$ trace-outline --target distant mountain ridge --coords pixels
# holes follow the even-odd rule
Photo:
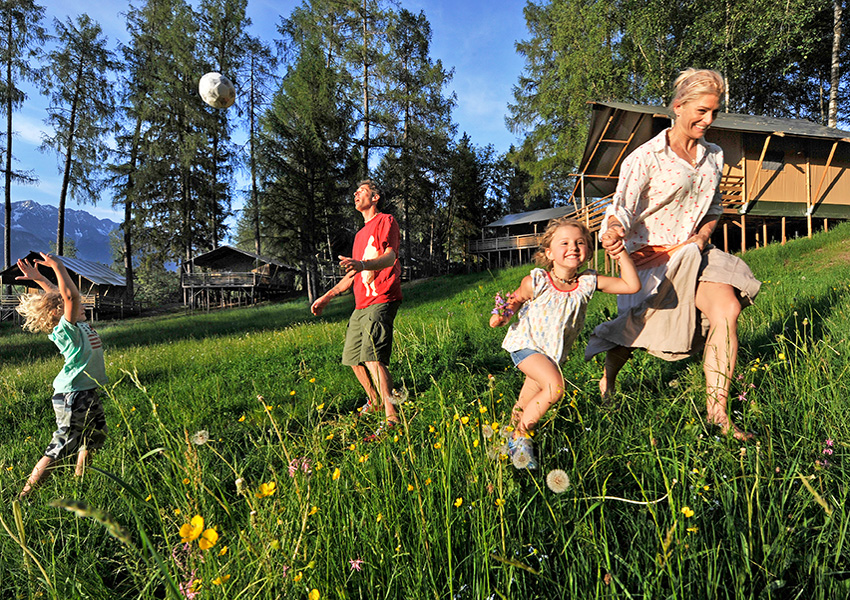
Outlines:
[[[31,251],[47,251],[55,241],[57,227],[58,207],[43,205],[31,200],[12,202],[11,221],[11,248],[13,261],[26,255]],[[121,224],[107,219],[100,219],[85,211],[66,208],[65,215],[65,238],[73,240],[77,250],[77,258],[93,261],[109,266],[113,264],[109,236]],[[0,203],[0,239],[4,239],[5,207]],[[2,263],[2,249],[0,249],[0,263]]]

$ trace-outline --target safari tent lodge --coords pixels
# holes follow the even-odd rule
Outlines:
[[[850,219],[850,132],[826,127],[803,120],[719,113],[705,139],[722,147],[724,154],[724,167],[720,187],[723,199],[724,212],[712,238],[714,244],[728,251],[735,252],[777,241],[784,243],[788,237],[811,235],[814,229],[828,229],[830,220]],[[621,164],[627,155],[670,125],[673,112],[667,108],[611,102],[592,103],[591,120],[586,146],[568,206],[507,216],[487,225],[484,239],[470,241],[470,251],[490,266],[527,261],[537,246],[538,234],[550,219],[569,214],[586,222],[592,231],[598,231],[603,214],[615,191]]]

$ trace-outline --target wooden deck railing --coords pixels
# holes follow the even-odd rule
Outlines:
[[[234,287],[248,287],[267,286],[272,284],[271,278],[267,275],[250,272],[228,272],[224,273],[184,273],[181,277],[181,284],[183,288],[211,287],[215,288]]]

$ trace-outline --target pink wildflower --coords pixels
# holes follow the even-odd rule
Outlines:
[[[363,563],[363,560],[358,558],[359,559],[355,559],[349,560],[351,570],[354,571],[361,571],[361,567]]]

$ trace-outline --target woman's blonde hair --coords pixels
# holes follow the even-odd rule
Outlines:
[[[59,292],[39,293],[27,294],[21,297],[20,303],[16,308],[17,312],[25,318],[23,329],[34,332],[51,332],[61,319],[64,300]]]
[[[674,93],[670,106],[671,109],[676,105],[683,105],[701,96],[711,94],[721,99],[725,92],[725,86],[722,75],[714,70],[689,68],[682,71],[673,83]]]
[[[559,228],[569,226],[574,227],[580,230],[582,236],[585,240],[588,250],[587,261],[591,260],[593,256],[592,234],[584,222],[568,217],[561,217],[549,221],[541,239],[539,247],[533,257],[533,262],[547,270],[551,268],[553,261],[546,256],[546,250],[550,246],[555,233]]]

